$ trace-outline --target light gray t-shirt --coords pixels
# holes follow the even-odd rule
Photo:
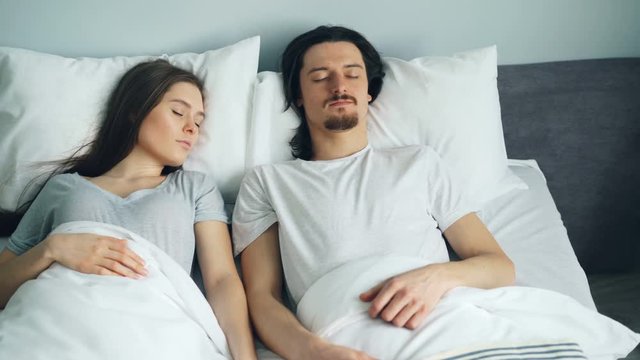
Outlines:
[[[7,248],[16,254],[20,255],[43,240],[54,228],[63,223],[71,221],[93,221],[117,225],[134,232],[155,244],[169,255],[189,273],[191,269],[195,247],[194,223],[207,220],[228,221],[221,195],[212,178],[199,172],[181,170],[169,174],[164,181],[154,188],[138,190],[124,198],[103,189],[76,173],[56,175],[47,182],[26,213],[15,232],[11,235]]]
[[[235,253],[239,253],[276,221],[279,225],[279,242],[286,283],[296,304],[315,281],[331,270],[351,260],[369,256],[391,254],[413,256],[425,259],[425,263],[447,262],[449,258],[442,232],[459,218],[475,210],[462,196],[448,169],[434,150],[424,146],[413,146],[391,149],[374,149],[368,147],[348,157],[326,161],[310,161],[296,160],[256,167],[243,178],[233,217],[233,233]]]

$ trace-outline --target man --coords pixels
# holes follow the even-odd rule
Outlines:
[[[366,353],[329,343],[309,332],[282,303],[283,276],[295,304],[312,284],[332,269],[362,258],[390,254],[423,258],[426,265],[394,276],[361,294],[360,301],[369,302],[369,316],[411,330],[419,326],[445,293],[456,286],[491,288],[511,284],[515,278],[514,266],[463,198],[438,155],[429,148],[421,146],[384,150],[370,149],[367,138],[367,105],[375,99],[382,86],[383,71],[380,56],[370,43],[357,32],[345,28],[323,26],[301,35],[290,43],[283,54],[282,67],[287,106],[292,106],[301,119],[301,125],[291,143],[296,160],[258,167],[245,177],[237,200],[233,223],[236,252],[242,252],[242,268],[251,316],[258,333],[266,345],[285,358],[306,359],[370,359]],[[451,246],[463,260],[450,263],[440,228]]]

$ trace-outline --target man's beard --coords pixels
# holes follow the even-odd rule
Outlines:
[[[325,129],[332,131],[342,131],[351,129],[358,125],[358,117],[356,112],[351,114],[346,114],[339,116],[330,116],[324,121],[324,125]]]

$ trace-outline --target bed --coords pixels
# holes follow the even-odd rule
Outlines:
[[[443,154],[475,193],[480,189],[490,189],[474,200],[481,204],[479,215],[517,266],[516,285],[552,290],[564,294],[588,309],[596,309],[640,333],[640,248],[634,226],[640,223],[640,214],[635,206],[640,200],[636,187],[640,180],[640,59],[591,60],[496,67],[496,48],[490,47],[443,58],[424,57],[409,62],[387,58],[387,88],[408,86],[396,80],[420,67],[447,75],[448,64],[463,67],[455,76],[477,68],[484,71],[469,88],[480,95],[460,97],[453,87],[436,93],[453,95],[457,108],[427,109],[435,116],[462,120],[452,128],[421,128],[425,124],[409,111],[424,111],[425,101],[402,107],[407,119],[416,119],[418,125],[388,125],[376,119],[370,130],[374,146],[393,146],[425,142]],[[0,160],[4,178],[0,203],[5,208],[15,207],[19,193],[35,174],[29,163],[57,158],[87,137],[95,123],[101,99],[119,73],[135,62],[148,58],[71,59],[4,47],[0,51],[0,109],[0,152],[11,155]],[[208,92],[228,97],[219,99],[220,106],[211,108],[210,119],[202,129],[204,137],[185,167],[211,173],[218,181],[225,201],[232,207],[242,174],[252,166],[290,158],[286,142],[296,124],[290,113],[283,113],[278,74],[266,71],[257,74],[259,39],[255,38],[203,54],[178,54],[164,57],[203,76]],[[472,144],[473,155],[459,146],[449,149],[431,137],[465,143],[458,130],[471,126],[485,143]],[[394,93],[389,91],[373,111],[373,119],[388,118]],[[480,114],[485,122],[469,123],[468,112]],[[262,358],[278,358],[261,347]],[[628,358],[640,359],[640,350],[635,350]],[[54,99],[38,95],[56,92]]]

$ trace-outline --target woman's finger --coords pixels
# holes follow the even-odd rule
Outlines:
[[[139,275],[144,276],[148,275],[148,271],[146,269],[143,264],[140,263],[133,258],[130,253],[126,252],[124,253],[116,251],[111,250],[103,256],[108,259],[116,261],[120,263]]]
[[[98,266],[96,266],[93,272],[98,275],[116,276],[120,276],[120,275],[104,267]]]
[[[134,279],[139,279],[141,276],[136,273],[132,270],[121,263],[119,261],[110,259],[104,258],[98,265],[118,275]]]

